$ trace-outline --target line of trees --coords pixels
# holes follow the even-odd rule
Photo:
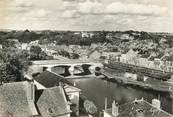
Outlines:
[[[16,31],[6,32],[0,31],[0,42],[2,42],[7,39],[18,39],[18,41],[24,43],[28,43],[32,41],[39,40],[39,43],[42,44],[55,42],[58,45],[64,44],[69,45],[89,45],[92,43],[112,43],[112,41],[116,41],[119,40],[116,36],[112,38],[112,40],[111,41],[108,37],[107,39],[107,35],[112,34],[110,35],[123,34],[129,34],[130,36],[134,36],[135,39],[143,40],[148,39],[150,39],[157,43],[163,37],[167,39],[168,43],[171,47],[173,46],[173,42],[172,40],[173,36],[168,36],[168,35],[165,37],[165,35],[161,35],[154,33],[149,33],[142,31],[141,32],[135,31],[127,31],[123,32],[117,31],[113,32],[109,31],[96,31],[90,32],[94,34],[91,36],[82,37],[82,34],[79,32],[78,31],[76,35],[76,32],[72,31],[45,31],[37,32],[26,30],[24,31]]]

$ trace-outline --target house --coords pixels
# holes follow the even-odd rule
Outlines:
[[[125,72],[124,77],[127,78],[134,80],[137,80],[137,74],[129,73],[130,72]]]
[[[99,59],[101,55],[101,53],[97,50],[93,51],[92,53],[90,53],[88,57],[91,59]]]
[[[146,58],[139,58],[138,61],[139,66],[146,67],[148,67],[148,59]]]
[[[71,108],[75,115],[78,116],[79,116],[79,97],[81,96],[79,96],[81,92],[81,90],[80,89],[73,86],[67,85],[66,86],[65,84],[64,89],[71,103],[71,107],[73,108]]]
[[[59,86],[60,81],[61,82],[65,82],[68,83],[68,81],[63,78],[63,77],[59,75],[46,70],[47,71],[42,72],[42,73],[35,77],[33,77],[34,83],[35,84],[37,89],[45,89],[57,86]]]
[[[113,101],[112,106],[112,108],[107,109],[107,107],[104,111],[104,117],[172,117],[173,115],[170,114],[160,108],[161,103],[160,102],[158,99],[154,99],[152,100],[152,104],[151,104],[148,102],[142,99],[139,100],[135,99],[134,101],[126,103],[122,105],[119,105],[114,102],[116,101]]]
[[[79,116],[79,95],[81,91],[81,90],[75,87],[69,85],[67,85],[72,83],[69,82],[61,76],[57,74],[53,73],[49,71],[45,71],[39,75],[38,76],[33,78],[34,80],[35,86],[36,84],[37,89],[41,90],[45,90],[46,88],[46,90],[52,88],[56,86],[61,86],[61,83],[64,83],[63,90],[64,88],[65,93],[68,98],[69,102],[70,100],[71,105],[70,105],[74,114],[78,116]]]
[[[62,87],[63,86],[59,86],[46,89],[42,90],[36,90],[35,87],[34,83],[31,81],[26,81],[22,82],[8,83],[1,86],[0,87],[0,113],[0,117],[53,117],[70,117],[70,112],[71,114],[70,107],[66,98],[65,93]]]
[[[132,49],[130,49],[126,54],[122,54],[120,60],[120,62],[130,63],[131,64],[135,64],[136,60],[139,56],[137,52],[136,52]]]
[[[34,40],[36,41],[32,41],[28,44],[31,45],[38,45],[39,44],[39,40]]]
[[[22,43],[21,45],[21,49],[24,50],[30,50],[30,49],[27,43]]]
[[[93,48],[87,53],[87,57],[91,59],[99,59],[101,56],[101,52],[99,51],[99,47],[98,46]],[[94,45],[93,44],[93,46],[94,46]]]
[[[125,39],[129,40],[129,39],[133,40],[133,37],[128,34],[123,34],[120,36],[120,40],[121,39],[127,40]]]
[[[81,34],[82,38],[87,37],[87,38],[91,38],[95,35],[94,34],[90,32],[91,33],[87,32],[81,32]]]
[[[88,33],[86,32],[81,32],[81,34],[82,38],[87,37],[89,37]]]
[[[106,58],[107,59],[117,59],[115,58],[121,55],[121,52],[103,52],[101,56]]]

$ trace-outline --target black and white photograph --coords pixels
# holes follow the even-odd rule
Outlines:
[[[0,0],[0,117],[173,117],[173,0]]]

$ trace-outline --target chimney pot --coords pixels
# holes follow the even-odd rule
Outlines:
[[[112,115],[116,117],[116,116],[120,115],[119,114],[118,110],[119,111],[118,103],[115,103],[115,99],[112,104]]]

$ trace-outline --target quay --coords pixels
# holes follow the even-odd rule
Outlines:
[[[149,78],[141,80],[140,78],[140,80],[128,77],[126,77],[118,75],[116,74],[114,69],[106,68],[104,68],[102,72],[102,73],[105,77],[106,78],[111,81],[115,81],[123,85],[137,86],[147,90],[152,90],[156,91],[165,92],[171,93],[173,92],[171,84],[166,81],[163,81],[156,79]]]
[[[165,72],[158,70],[144,67],[132,65],[132,64],[123,63],[114,61],[109,61],[108,63],[104,63],[104,66],[110,68],[120,70],[125,72],[129,72],[138,74],[142,74],[149,77],[157,79],[166,80],[172,79],[171,78],[173,74],[169,72]]]

